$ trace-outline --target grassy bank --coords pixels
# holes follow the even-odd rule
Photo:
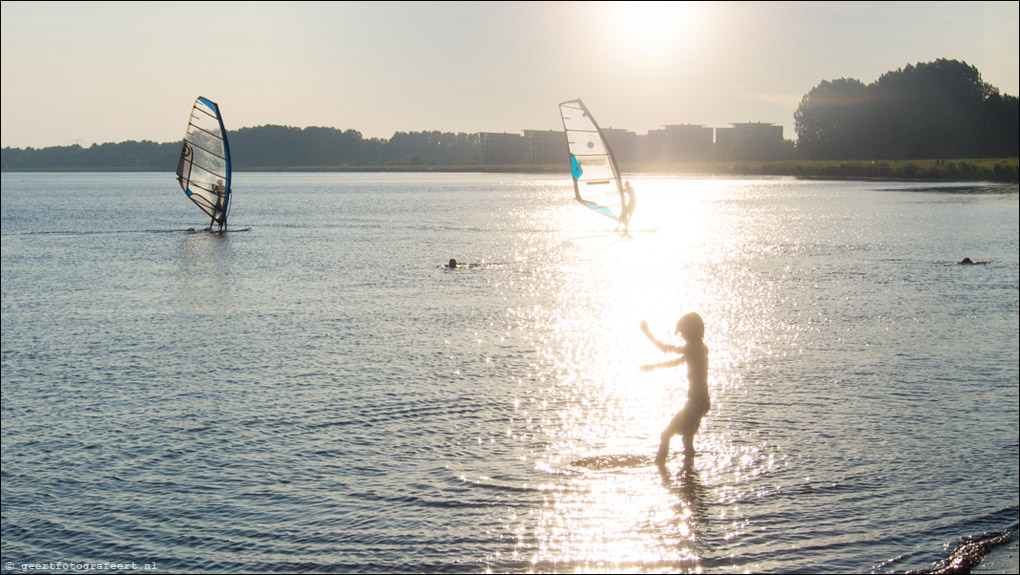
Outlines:
[[[1004,158],[1000,159],[922,160],[798,161],[685,163],[673,164],[636,164],[626,167],[635,171],[651,173],[663,173],[723,175],[795,176],[804,178],[893,180],[916,181],[981,181],[1017,183],[1020,169],[1020,158]]]

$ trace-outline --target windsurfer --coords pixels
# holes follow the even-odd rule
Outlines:
[[[658,466],[664,465],[668,453],[671,438],[678,434],[682,436],[685,452],[685,460],[694,457],[694,437],[700,426],[700,422],[711,406],[708,388],[708,349],[703,342],[704,322],[697,313],[688,313],[678,321],[676,330],[685,340],[686,345],[682,346],[667,345],[656,339],[649,330],[647,322],[641,322],[641,330],[663,353],[670,352],[681,354],[679,358],[656,364],[642,365],[642,372],[664,367],[673,367],[687,362],[689,385],[687,402],[682,410],[675,415],[661,435],[661,441],[655,461]]]
[[[624,227],[624,234],[628,233],[629,228],[629,224],[636,206],[636,198],[635,191],[628,180],[621,191],[621,200],[622,206],[619,221]]]
[[[226,196],[226,192],[223,179],[217,179],[212,188],[212,192],[215,198],[215,203],[213,215],[213,223],[218,223],[220,230],[224,229],[226,222],[225,200]],[[210,222],[210,231],[213,224]]]

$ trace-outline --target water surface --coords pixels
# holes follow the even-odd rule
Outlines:
[[[2,189],[2,569],[21,572],[26,564],[134,563],[161,571],[456,572],[900,572],[933,568],[958,542],[1015,529],[1018,518],[1018,269],[1017,187],[632,176],[639,202],[629,239],[613,232],[613,223],[573,202],[569,181],[562,177],[464,174],[237,174],[231,224],[251,231],[220,235],[185,231],[208,223],[167,174],[3,174]],[[679,437],[664,475],[651,464],[659,433],[687,395],[684,368],[641,373],[640,365],[665,359],[637,329],[643,319],[662,340],[678,344],[671,327],[688,310],[705,318],[713,406],[698,435],[699,455],[685,467]],[[478,266],[454,271],[440,267],[452,257]],[[956,266],[965,255],[989,265]]]

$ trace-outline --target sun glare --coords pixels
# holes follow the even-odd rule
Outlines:
[[[651,58],[668,53],[679,46],[692,29],[692,19],[694,15],[694,4],[687,2],[659,2],[631,1],[614,3],[610,12],[610,26],[617,31],[621,44],[634,55]]]

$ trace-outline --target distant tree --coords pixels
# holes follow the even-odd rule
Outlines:
[[[982,117],[983,125],[980,131],[981,135],[980,147],[983,151],[982,156],[987,157],[1013,157],[1018,155],[1017,150],[1020,150],[1020,132],[1017,128],[1020,123],[1020,102],[1016,96],[1002,95],[996,90],[984,100],[984,108]]]
[[[810,159],[839,158],[861,158],[865,152],[863,142],[867,131],[860,121],[867,116],[865,109],[867,105],[867,87],[861,82],[854,79],[842,78],[831,82],[825,80],[804,96],[794,116],[799,146]]]
[[[977,69],[960,61],[940,59],[930,63],[922,63],[887,73],[868,86],[855,79],[825,80],[806,95],[795,113],[795,122],[800,153],[811,159],[902,159],[925,158],[936,159],[999,156],[1017,156],[1020,152],[1016,135],[1019,131],[1017,98],[999,96],[997,89],[983,82]]]
[[[979,132],[984,126],[982,120],[982,103],[992,89],[982,82],[980,75],[974,67],[955,61],[939,60],[932,63],[920,64],[884,74],[872,85],[874,116],[883,136],[881,142],[886,148],[876,150],[883,158],[945,158],[977,155]]]
[[[8,148],[2,150],[2,170],[42,170],[49,169],[72,170],[121,170],[146,171],[167,169],[172,170],[176,165],[180,147],[179,143],[160,144],[149,141],[129,141],[120,143],[94,144],[86,149],[78,145],[54,147],[39,149],[28,148],[23,150]]]
[[[243,128],[229,135],[234,166],[238,170],[290,167],[333,167],[364,164],[373,160],[373,149],[377,146],[374,142],[364,140],[360,132],[353,130],[342,130],[324,127],[311,127],[301,128],[273,125],[267,125],[259,127]]]
[[[396,132],[390,140],[382,144],[379,154],[380,163],[386,165],[461,165],[477,163],[481,155],[480,139],[478,134],[471,134],[431,131],[429,132]]]

